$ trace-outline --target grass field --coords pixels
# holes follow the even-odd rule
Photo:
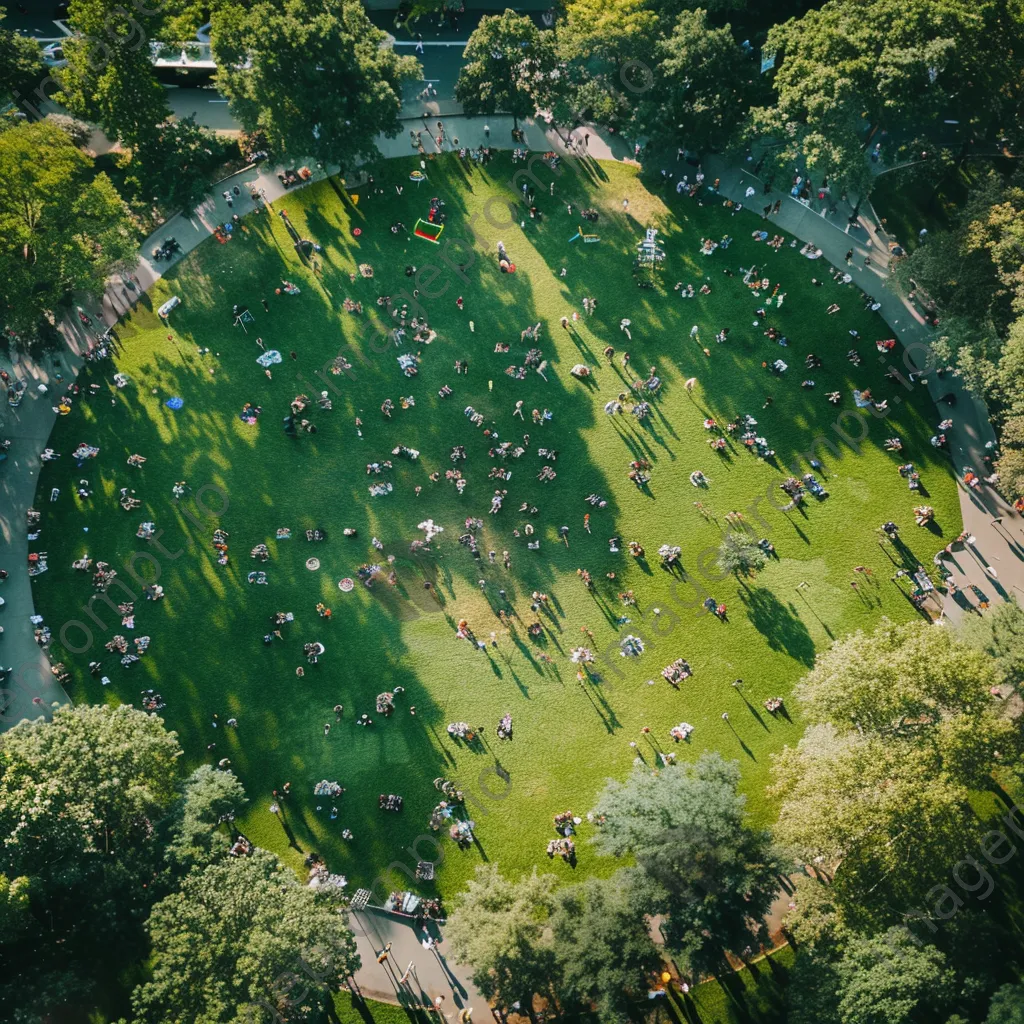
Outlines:
[[[900,621],[917,614],[896,583],[875,529],[890,517],[922,563],[962,527],[949,464],[927,442],[938,415],[922,387],[909,391],[885,379],[873,342],[889,333],[852,286],[839,286],[787,244],[777,253],[749,238],[759,219],[725,210],[709,192],[705,204],[651,194],[629,166],[593,163],[555,176],[538,166],[540,222],[509,220],[514,167],[506,156],[471,170],[449,156],[428,164],[428,183],[412,184],[413,159],[382,163],[373,186],[346,193],[333,181],[305,189],[280,202],[299,234],[324,246],[322,277],[299,261],[280,216],[254,215],[229,245],[210,240],[172,269],[119,332],[127,387],[114,389],[110,364],[85,372],[103,390],[59,422],[51,443],[64,456],[43,468],[39,500],[51,570],[36,580],[36,603],[57,635],[52,652],[72,668],[74,700],[137,702],[142,689],[157,688],[192,764],[229,757],[252,801],[239,827],[298,866],[312,848],[355,884],[407,882],[418,858],[438,862],[437,892],[453,893],[483,859],[518,874],[536,864],[569,878],[574,869],[543,855],[557,811],[587,812],[604,783],[672,748],[684,759],[713,748],[739,760],[753,817],[767,824],[775,814],[764,794],[771,754],[800,737],[801,722],[763,712],[765,698],[786,695],[831,639],[889,616]],[[138,599],[134,634],[153,638],[148,653],[126,670],[101,645],[121,629],[117,613],[101,601],[87,614],[91,579],[68,568],[84,553],[114,565],[133,594],[157,578],[167,594],[159,604]],[[721,579],[713,563],[728,511],[744,516],[779,556],[751,580]],[[401,306],[406,264],[418,265],[422,305],[439,337],[427,347],[389,342],[382,294]],[[479,841],[466,851],[427,828],[437,775],[451,778],[465,790]],[[838,456],[819,446],[829,498],[786,513],[778,483],[821,436],[838,445]],[[723,423],[744,412],[756,417],[779,462],[761,462],[732,438],[723,456],[708,448],[705,416]],[[664,382],[648,421],[606,416],[601,407],[653,364]],[[787,297],[767,318],[790,338],[788,349],[769,342],[738,268],[757,263]],[[639,291],[630,274],[636,244],[647,226],[658,226],[667,256],[659,288]],[[434,194],[447,203],[446,248],[388,230],[398,218],[411,228]],[[281,429],[291,398],[328,389],[334,410],[311,410],[319,432],[289,438]],[[531,444],[507,482],[492,481],[487,430]],[[913,526],[914,498],[894,467],[913,460],[937,512],[934,531]],[[524,361],[518,332],[539,320],[546,376],[508,377],[504,368]],[[398,583],[340,593],[337,581],[392,554]],[[606,657],[583,685],[568,657],[585,627]],[[890,398],[890,415],[875,418],[853,408],[854,386]],[[569,243],[584,205],[600,210],[597,244]],[[443,479],[452,445],[465,445],[465,494]],[[408,551],[428,516],[446,528],[428,556]],[[655,551],[663,543],[682,545],[685,578],[662,571]],[[445,734],[451,720],[484,727],[481,744],[470,750]],[[661,668],[683,656],[695,673],[677,692],[660,678]],[[389,459],[396,444],[420,450],[416,463],[394,457],[394,471],[367,477],[367,463]],[[594,855],[582,825],[576,875],[613,869]],[[457,541],[468,516],[482,518],[479,562]],[[268,381],[257,361],[257,336],[285,357]],[[638,491],[625,474],[637,456],[654,466],[649,490]],[[558,449],[557,480],[539,483],[539,446]],[[587,295],[599,303],[570,333],[558,325]],[[375,694],[404,686],[391,719],[374,713]],[[230,532],[230,565],[218,566],[211,536],[218,526]],[[263,645],[275,611],[295,613],[281,641]],[[639,659],[619,657],[617,643],[631,631],[648,645]],[[348,345],[352,374],[314,376]],[[77,468],[69,454],[81,440],[101,447],[99,458]],[[167,330],[152,310],[173,293],[183,299]],[[268,812],[272,791],[290,780],[293,794],[278,818]],[[806,353],[822,357],[815,390],[801,389]],[[348,791],[337,801],[312,796],[320,779],[338,780]],[[677,281],[710,284],[712,294],[684,300],[671,287]],[[395,359],[408,351],[422,354],[418,377],[404,378]],[[704,258],[699,240],[729,233],[736,242]],[[522,503],[534,504],[537,550],[528,550]],[[124,513],[116,497],[123,486],[135,488],[144,507]],[[463,617],[487,645],[480,651],[454,635]],[[696,727],[688,744],[674,746],[667,730],[683,720]],[[500,275],[494,253],[501,239],[519,270]],[[494,727],[506,711],[514,716],[514,741],[498,741]],[[317,666],[306,666],[301,645],[313,640],[327,647]],[[377,809],[381,792],[405,796],[400,815]],[[234,302],[254,311],[247,335],[232,323]],[[708,593],[729,606],[724,622],[700,608]],[[848,363],[849,329],[860,331],[861,368]],[[846,436],[866,437],[857,455],[832,428],[841,412]],[[134,534],[147,519],[163,531],[157,547]],[[246,401],[264,408],[257,426],[239,420]],[[530,611],[533,590],[550,594],[549,613]],[[597,368],[586,384],[568,374],[577,361]],[[555,413],[541,429],[527,422],[533,407]],[[498,484],[509,491],[501,512],[487,514]],[[285,277],[303,288],[298,297],[273,294]],[[775,378],[762,365],[782,356],[791,369]],[[699,468],[712,484],[698,493],[687,478]],[[365,303],[363,317],[341,311],[345,297]],[[366,488],[386,479],[394,492],[371,499]],[[248,558],[258,542],[272,552],[264,566]],[[246,585],[252,569],[266,569],[269,586]],[[80,501],[72,485],[88,478],[95,493]],[[884,452],[882,440],[901,436],[903,455]],[[101,654],[107,687],[86,670]],[[647,561],[628,556],[631,539],[647,547]],[[306,543],[305,529],[326,529],[325,543]],[[462,412],[470,404],[486,418],[477,429]],[[360,262],[373,265],[373,279],[351,278]],[[181,479],[192,491],[176,503],[171,484]],[[594,574],[593,594],[576,577],[578,567]],[[638,604],[625,608],[616,595],[629,587]],[[140,470],[125,465],[132,451],[148,459]],[[390,421],[378,410],[386,397],[397,405]],[[584,503],[593,491],[608,501],[603,509]],[[514,616],[507,630],[495,615],[502,606]],[[632,341],[618,330],[623,316],[632,319]],[[608,343],[618,349],[613,366],[600,354]],[[539,640],[525,628],[536,619],[545,625]],[[455,359],[469,360],[468,376],[453,372]],[[844,394],[840,408],[825,400],[832,388]],[[511,416],[522,398],[527,424]]]

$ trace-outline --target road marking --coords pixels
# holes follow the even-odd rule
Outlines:
[[[396,40],[394,46],[416,46],[421,45],[424,47],[444,47],[457,46],[464,47],[468,45],[468,41],[458,41],[454,42],[446,41],[423,41],[421,44],[416,41],[400,41]]]
[[[219,99],[215,100],[209,100],[208,103],[215,104],[221,104],[221,103],[225,104],[229,102],[228,100],[224,99]]]

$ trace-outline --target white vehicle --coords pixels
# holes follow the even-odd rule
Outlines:
[[[62,44],[58,42],[50,44],[42,48],[42,58],[47,67],[53,68],[57,68],[66,66],[68,62],[66,57],[65,57]]]

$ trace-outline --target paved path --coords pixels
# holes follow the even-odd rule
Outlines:
[[[53,703],[66,703],[68,698],[50,670],[50,662],[35,641],[30,617],[35,613],[31,579],[27,573],[29,551],[46,551],[46,533],[34,542],[27,541],[27,510],[33,505],[40,464],[39,455],[45,447],[56,417],[52,403],[64,386],[53,378],[56,369],[68,379],[80,363],[77,353],[83,340],[80,332],[70,330],[69,351],[60,354],[61,367],[55,367],[51,358],[38,365],[25,357],[0,360],[12,375],[28,383],[20,407],[11,410],[2,397],[0,435],[13,441],[8,458],[0,467],[0,566],[8,570],[9,578],[0,585],[0,594],[6,602],[0,610],[0,623],[4,631],[0,640],[0,665],[14,669],[0,687],[0,730],[21,720],[49,713]]]
[[[487,1007],[487,1001],[469,979],[467,969],[447,961],[444,942],[439,928],[432,924],[428,926],[431,939],[440,940],[439,948],[425,949],[421,942],[428,932],[416,930],[411,921],[371,909],[352,912],[350,919],[363,965],[356,974],[354,990],[366,997],[411,1006],[429,1007],[438,995],[443,996],[442,1013],[451,1014],[464,1006],[474,1007],[479,1022]],[[378,965],[376,959],[390,941],[391,945],[387,962]]]

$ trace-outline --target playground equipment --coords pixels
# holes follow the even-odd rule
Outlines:
[[[443,224],[445,217],[443,210],[444,202],[436,197],[430,199],[430,206],[427,220],[418,219],[414,229],[415,236],[422,238],[437,245],[443,230]]]
[[[568,240],[570,244],[578,239],[582,238],[584,243],[595,243],[600,241],[600,237],[595,234],[590,234],[584,233],[581,226],[578,226],[577,233]]]

